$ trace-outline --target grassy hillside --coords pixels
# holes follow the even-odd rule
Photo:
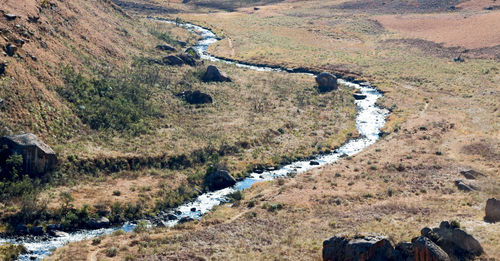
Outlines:
[[[2,136],[32,131],[58,153],[59,163],[57,170],[38,179],[25,178],[17,163],[21,159],[13,158],[10,168],[17,174],[0,182],[1,208],[0,217],[5,222],[40,223],[67,221],[69,227],[77,224],[72,215],[83,212],[89,215],[109,212],[116,203],[134,212],[133,218],[166,207],[172,207],[196,195],[196,188],[203,189],[203,181],[208,165],[215,164],[227,167],[235,177],[241,177],[256,166],[273,166],[329,150],[355,135],[355,107],[351,89],[343,88],[334,93],[318,94],[313,77],[269,72],[255,72],[218,64],[219,68],[234,80],[230,83],[203,83],[200,79],[208,64],[200,62],[197,66],[167,66],[155,62],[169,54],[154,48],[159,44],[170,44],[180,52],[198,39],[187,31],[168,24],[130,17],[110,1],[26,1],[22,6],[11,1],[6,2],[3,12],[17,14],[17,18],[10,20],[5,16],[0,17],[1,32],[0,45],[24,41],[15,55],[3,57],[8,64],[6,72],[0,79],[0,97],[3,101],[0,113],[0,129]],[[185,90],[199,90],[210,95],[215,102],[205,105],[190,105],[176,95]]]
[[[191,260],[207,259],[228,260],[238,259],[247,260],[316,260],[321,259],[322,241],[338,233],[355,234],[380,233],[387,235],[393,242],[408,240],[419,234],[420,228],[436,226],[443,220],[456,220],[481,243],[489,257],[499,257],[500,233],[497,225],[484,222],[484,209],[487,198],[500,197],[499,148],[500,143],[498,102],[500,67],[497,52],[499,43],[462,20],[479,21],[484,28],[493,27],[491,17],[499,18],[499,10],[484,10],[494,1],[449,1],[454,8],[428,1],[401,1],[385,6],[375,1],[332,1],[290,1],[257,9],[243,8],[231,13],[221,12],[206,14],[181,14],[184,18],[214,29],[224,38],[210,50],[214,54],[232,59],[290,67],[301,67],[355,74],[373,83],[386,92],[382,103],[393,110],[385,129],[389,134],[367,150],[355,156],[293,178],[258,184],[246,191],[241,201],[216,208],[201,220],[169,229],[158,229],[148,233],[104,237],[99,245],[84,242],[73,244],[57,252],[53,259],[64,259],[68,254],[84,256],[90,254],[104,258],[106,249],[113,247],[120,250],[116,258],[133,257],[139,259],[157,258]],[[484,177],[466,181],[478,187],[477,191],[463,192],[454,185],[456,180],[465,179],[461,172],[470,169],[483,173]],[[448,28],[462,28],[461,36],[442,34]],[[408,21],[418,21],[419,29],[415,34],[407,25]],[[466,62],[453,62],[460,55]]]

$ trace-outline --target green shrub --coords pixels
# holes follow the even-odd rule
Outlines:
[[[242,191],[237,191],[233,192],[227,195],[227,199],[228,198],[230,202],[234,202],[242,200],[244,196]]]
[[[115,257],[118,253],[118,248],[115,247],[111,247],[107,249],[106,250],[105,252],[107,257]]]

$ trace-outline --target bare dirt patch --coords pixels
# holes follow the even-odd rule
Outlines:
[[[497,46],[500,42],[500,27],[497,25],[500,20],[500,12],[489,12],[474,15],[460,14],[411,15],[412,16],[399,16],[389,15],[376,17],[376,20],[389,30],[398,32],[410,38],[418,38],[442,44],[447,47],[460,46],[471,49]]]

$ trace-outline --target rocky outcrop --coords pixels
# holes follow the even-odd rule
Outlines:
[[[484,219],[489,222],[499,222],[500,220],[500,200],[493,198],[489,198],[491,199],[488,199],[486,204],[485,213],[486,214]]]
[[[175,52],[176,50],[175,48],[167,44],[161,44],[163,45],[158,45],[157,44],[156,49],[163,51],[170,52]]]
[[[3,152],[10,155],[16,153],[23,156],[23,168],[28,174],[35,175],[43,174],[54,169],[57,164],[57,157],[54,151],[49,146],[44,143],[33,134],[29,133],[24,133],[24,134],[2,137],[0,140],[0,144],[8,146],[8,152]]]
[[[219,70],[216,66],[211,65],[209,66],[208,66],[206,71],[202,78],[203,81],[206,82],[231,82],[232,80],[226,75]]]
[[[184,64],[191,66],[196,66],[197,64],[197,63],[194,57],[189,54],[182,54],[177,56],[184,62]]]
[[[196,90],[194,91],[185,91],[178,94],[177,95],[178,97],[182,97],[185,101],[191,104],[203,104],[212,103],[213,101],[212,97],[208,94]]]
[[[338,87],[337,78],[333,75],[329,73],[325,72],[323,72],[316,76],[316,81],[318,85],[318,88],[320,92],[327,92],[338,89]]]
[[[450,258],[447,253],[438,246],[432,241],[426,237],[421,236],[416,238],[412,241],[413,249],[413,253],[414,255],[413,260],[418,261],[450,261]]]
[[[322,251],[323,260],[328,261],[362,260],[372,260],[374,261],[391,260],[394,250],[393,246],[388,240],[388,239],[382,236],[364,236],[351,239],[344,236],[335,236],[323,242],[323,253]]]
[[[205,185],[210,191],[214,191],[230,187],[236,184],[236,181],[227,170],[218,170],[217,171],[213,171],[213,172],[206,175],[205,180]]]
[[[460,228],[458,222],[451,222],[443,221],[438,228],[431,229],[427,228],[422,229],[421,236],[415,238],[411,242],[401,242],[394,248],[383,236],[357,237],[353,239],[338,236],[330,238],[323,243],[323,260],[361,260],[416,261],[453,261],[457,260],[462,261],[475,260],[484,253],[480,243],[473,237]]]

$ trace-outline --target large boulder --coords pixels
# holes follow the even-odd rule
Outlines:
[[[218,170],[210,173],[206,175],[205,180],[205,184],[208,188],[210,191],[214,191],[230,187],[236,184],[236,181],[227,170]]]
[[[320,92],[327,92],[338,89],[338,87],[337,78],[333,75],[329,73],[325,72],[323,72],[316,76],[316,81],[318,85],[318,88]]]
[[[394,249],[392,245],[388,240],[388,239],[382,236],[366,236],[350,239],[344,236],[335,236],[323,242],[323,248],[322,255],[324,261],[366,260],[376,261],[391,260]]]
[[[185,91],[178,94],[177,95],[178,97],[182,97],[187,102],[191,104],[203,104],[212,103],[213,101],[212,97],[208,94],[196,90],[194,91]]]
[[[206,82],[231,82],[231,79],[219,70],[216,66],[211,65],[209,66],[208,66],[206,71],[202,78],[203,81]]]
[[[421,236],[416,238],[412,241],[413,245],[414,256],[413,261],[449,261],[451,260],[447,253],[432,241],[426,237]]]
[[[185,52],[185,53],[190,55],[196,59],[200,59],[201,58],[199,54],[193,47],[190,47],[186,49]]]
[[[2,158],[7,158],[8,155],[17,154],[22,155],[23,159],[23,168],[29,175],[38,175],[43,174],[54,169],[57,164],[57,157],[54,151],[49,146],[44,143],[33,134],[29,133],[24,133],[24,134],[2,137],[0,140],[0,146],[7,146],[8,150],[1,153]]]
[[[477,187],[472,184],[468,183],[466,183],[462,180],[456,180],[455,182],[455,186],[460,190],[465,192],[469,192],[479,190]]]
[[[488,199],[486,204],[485,213],[486,214],[484,219],[489,222],[499,222],[500,220],[500,200],[493,198],[489,198],[491,199]]]
[[[443,221],[438,228],[431,229],[434,236],[433,241],[447,253],[452,260],[473,260],[484,253],[483,249],[479,242],[473,237],[460,228],[453,226],[447,221]]]

